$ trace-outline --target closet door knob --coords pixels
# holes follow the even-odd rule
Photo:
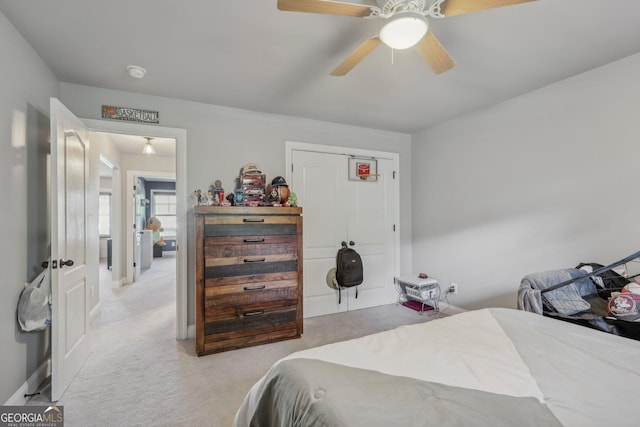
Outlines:
[[[352,246],[356,245],[355,244],[355,242],[351,240],[350,242],[349,240],[349,245]]]
[[[62,268],[65,266],[66,266],[70,267],[74,265],[74,261],[72,260],[66,260],[60,259],[59,264],[60,264],[60,268]]]

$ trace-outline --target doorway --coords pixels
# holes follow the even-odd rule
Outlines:
[[[119,209],[115,207],[120,205],[117,201],[120,197],[119,185],[113,183],[119,182],[118,177],[119,171],[111,161],[101,154],[99,157],[99,182],[98,205],[98,229],[99,233],[98,264],[99,268],[98,277],[98,292],[94,292],[92,304],[91,318],[92,322],[96,316],[101,312],[101,304],[100,289],[106,286],[111,287],[119,287],[119,283],[114,286],[112,273],[113,263],[113,245],[114,236],[116,239],[116,247],[119,243],[119,239],[114,233],[114,224],[119,223]],[[115,270],[119,272],[119,264]],[[121,229],[118,225],[117,229]]]
[[[175,151],[174,166],[176,202],[176,235],[175,239],[176,285],[176,339],[184,339],[188,338],[187,309],[187,256],[186,252],[187,224],[187,203],[188,199],[186,187],[186,130],[175,128],[87,119],[82,119],[93,133],[101,134],[107,133],[132,136],[143,138],[150,135],[161,138],[171,139],[175,140]],[[123,215],[119,224],[120,230],[117,230],[114,223],[114,232],[123,237],[121,244],[113,246],[113,260],[112,271],[114,283],[122,279],[122,283],[127,283],[127,268],[128,260],[133,260],[133,255],[129,256],[127,248],[132,248],[133,234],[126,232],[132,229],[127,227],[129,215]],[[121,208],[121,212],[131,212],[132,202],[126,193]],[[129,176],[134,176],[120,169],[120,179],[124,184],[128,184]],[[117,262],[121,262],[122,268],[118,279],[115,270]],[[127,244],[128,236],[131,236],[131,243]],[[143,166],[143,173],[148,172]],[[134,170],[127,167],[128,172]]]
[[[134,170],[128,169],[126,173],[126,189],[124,210],[128,213],[125,219],[125,229],[130,231],[126,234],[125,273],[126,283],[135,283],[143,272],[150,268],[153,260],[165,256],[175,255],[177,248],[177,215],[176,174],[172,172]],[[153,230],[156,223],[163,230]]]

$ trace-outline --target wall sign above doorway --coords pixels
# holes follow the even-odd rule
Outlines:
[[[119,120],[135,122],[152,123],[159,124],[159,112],[155,111],[107,105],[102,105],[102,118],[107,119]]]

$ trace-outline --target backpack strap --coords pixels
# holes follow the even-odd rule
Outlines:
[[[343,289],[339,286],[338,285],[339,297],[339,304],[341,304],[341,289]],[[355,290],[356,294],[355,297],[357,300],[358,296],[358,286],[355,286]]]

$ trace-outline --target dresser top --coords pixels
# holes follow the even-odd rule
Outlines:
[[[213,214],[222,215],[302,215],[302,207],[268,207],[270,206],[260,207],[234,206],[211,206],[199,205],[194,207],[193,211],[195,215],[209,215]]]

